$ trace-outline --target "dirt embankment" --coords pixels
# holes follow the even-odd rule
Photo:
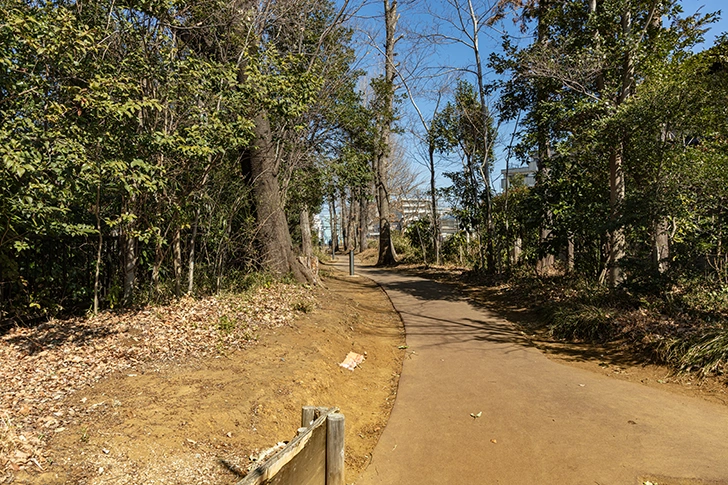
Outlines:
[[[347,482],[352,482],[369,462],[372,451],[386,423],[393,404],[402,363],[404,334],[401,322],[384,293],[371,281],[361,278],[348,278],[332,271],[325,280],[328,289],[315,289],[315,302],[299,306],[298,316],[293,320],[256,328],[257,340],[236,351],[227,351],[223,341],[215,354],[164,364],[149,360],[118,372],[61,400],[57,412],[65,417],[67,425],[43,439],[45,450],[37,464],[31,461],[11,474],[15,483],[54,484],[135,484],[144,483],[173,484],[234,483],[254,461],[260,451],[292,438],[299,425],[302,405],[338,406],[346,417]],[[338,366],[349,351],[366,354],[366,361],[353,372]]]

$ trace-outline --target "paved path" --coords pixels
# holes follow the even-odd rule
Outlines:
[[[381,270],[356,269],[383,285],[404,320],[410,354],[404,364],[397,398],[390,420],[373,454],[373,460],[356,485],[391,484],[503,484],[614,485],[642,483],[640,478],[653,475],[708,480],[728,484],[728,409],[720,405],[606,377],[549,360],[522,338],[509,323],[468,303],[452,287],[424,279]],[[706,483],[680,480],[659,483]],[[483,412],[476,420],[469,415]]]

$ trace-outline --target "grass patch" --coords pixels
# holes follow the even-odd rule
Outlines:
[[[659,355],[666,361],[682,372],[697,372],[700,376],[724,375],[728,366],[728,327],[722,326],[694,332],[690,335],[665,339],[659,342],[657,346]]]
[[[604,308],[589,304],[578,303],[570,305],[555,305],[548,311],[549,317],[548,330],[551,335],[557,338],[572,340],[582,340],[592,342],[606,342],[616,333],[611,316],[616,312],[611,308]]]

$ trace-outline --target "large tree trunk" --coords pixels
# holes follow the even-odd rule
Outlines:
[[[385,150],[377,156],[375,162],[375,169],[377,189],[377,202],[379,214],[379,251],[377,265],[391,265],[396,263],[396,255],[391,236],[391,229],[388,182],[389,157],[391,156],[391,121],[388,117],[381,128],[381,138]],[[385,44],[385,78],[388,90],[386,94],[386,109],[392,114],[394,107],[394,81],[396,73],[396,68],[394,59],[395,33],[399,17],[397,11],[397,0],[384,0],[384,10],[386,35]]]
[[[94,294],[93,311],[94,315],[98,314],[100,303],[100,275],[102,260],[103,236],[101,224],[100,207],[100,198],[101,186],[99,182],[97,186],[96,197],[95,216],[96,220],[96,227],[98,234],[98,242],[96,259],[95,263],[94,286]]]
[[[387,170],[381,166],[386,164],[388,160],[379,160],[377,164],[378,165],[377,190],[377,198],[379,217],[379,249],[377,265],[391,265],[396,263],[396,254],[391,236],[390,213],[389,195],[384,177],[386,177]]]
[[[261,267],[279,277],[291,273],[297,281],[314,283],[314,279],[310,272],[294,256],[290,234],[282,202],[276,170],[276,158],[268,115],[264,112],[257,115],[254,120],[255,126],[254,130],[255,138],[251,147],[244,158],[244,169],[252,186],[258,227],[257,239],[261,250]]]
[[[125,304],[131,303],[133,296],[134,289],[136,281],[136,272],[138,260],[137,251],[137,241],[133,234],[131,227],[127,227],[127,231],[123,237],[123,253],[124,269],[123,300]]]
[[[345,191],[342,191],[340,202],[340,227],[342,239],[343,249],[346,253],[348,250],[350,243],[350,236],[348,224],[348,212],[351,210],[347,206]]]
[[[349,199],[348,224],[348,231],[347,231],[349,235],[347,247],[347,251],[355,250],[357,245],[357,235],[356,233],[357,223],[356,198],[354,197],[353,190]]]
[[[162,240],[158,235],[155,242],[155,258],[152,269],[151,280],[151,288],[152,294],[156,297],[159,293],[159,283],[161,267],[163,263],[163,258],[165,254],[162,248]]]
[[[484,131],[481,135],[483,155],[483,159],[479,168],[485,186],[484,195],[486,239],[486,271],[490,273],[495,272],[495,258],[493,242],[494,230],[492,211],[492,193],[490,179],[491,162],[489,157],[491,147],[493,142],[490,138],[489,129],[491,125],[489,112],[486,100],[486,90],[484,78],[483,65],[479,45],[480,19],[476,12],[472,0],[468,0],[468,7],[473,30],[471,34],[473,51],[475,63],[482,123]]]
[[[626,243],[625,232],[620,220],[624,201],[626,196],[622,152],[623,148],[621,144],[613,152],[610,157],[609,163],[610,177],[610,194],[611,214],[610,216],[612,228],[609,234],[609,249],[607,262],[608,278],[609,286],[614,287],[618,286],[624,279],[623,272],[619,262],[625,257]]]

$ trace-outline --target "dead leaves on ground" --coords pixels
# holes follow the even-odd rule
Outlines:
[[[91,413],[107,403],[83,403],[82,409],[75,409],[63,401],[65,397],[116,372],[131,374],[169,363],[210,356],[241,348],[255,341],[259,328],[288,324],[293,318],[297,308],[313,306],[315,300],[309,289],[295,285],[275,284],[240,295],[221,295],[201,299],[185,298],[171,305],[121,313],[105,312],[94,317],[50,321],[32,328],[17,327],[0,336],[0,438],[0,484],[12,479],[12,473],[22,469],[41,471],[48,462],[46,445],[50,437],[63,431],[81,413]]]

